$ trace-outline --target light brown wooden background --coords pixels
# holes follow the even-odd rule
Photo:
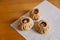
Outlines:
[[[22,36],[17,33],[10,25],[10,24],[21,16],[28,11],[41,2],[43,1],[41,0],[0,0],[0,40],[25,40]]]
[[[60,9],[60,0],[47,0],[58,8]]]

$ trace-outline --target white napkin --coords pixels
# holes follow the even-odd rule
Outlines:
[[[40,34],[33,30],[33,29],[26,31],[21,31],[17,29],[17,26],[19,19],[12,23],[11,26],[12,27],[20,34],[27,40],[60,40],[60,9],[57,8],[49,2],[48,1],[44,1],[37,6],[34,8],[37,8],[41,10],[42,14],[40,19],[42,19],[46,20],[49,24],[50,29],[48,33],[46,34]],[[28,16],[29,13],[26,14],[22,16]]]

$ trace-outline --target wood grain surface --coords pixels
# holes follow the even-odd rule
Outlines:
[[[48,0],[48,1],[60,9],[60,0]]]
[[[15,31],[10,25],[12,22],[16,20],[21,16],[27,12],[38,4],[44,0],[0,0],[0,40],[25,40],[25,38],[24,38]]]

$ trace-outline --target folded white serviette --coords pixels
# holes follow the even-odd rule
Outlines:
[[[27,40],[60,40],[60,9],[57,8],[49,2],[47,1],[43,1],[43,2],[36,6],[35,8],[37,8],[41,10],[42,14],[40,19],[42,19],[46,20],[49,24],[50,29],[48,33],[46,34],[40,34],[36,32],[32,29],[27,31],[22,31],[18,30],[17,26],[19,19],[12,23],[11,26],[12,27],[20,34]],[[26,16],[25,17],[29,15],[29,12],[26,14],[22,16]]]

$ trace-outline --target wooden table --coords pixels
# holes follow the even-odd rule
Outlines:
[[[58,8],[60,9],[60,0],[48,0],[48,1]]]
[[[25,40],[22,36],[17,33],[10,25],[12,22],[16,20],[25,13],[27,12],[35,6],[41,2],[43,1],[41,0],[0,0],[0,40]]]

